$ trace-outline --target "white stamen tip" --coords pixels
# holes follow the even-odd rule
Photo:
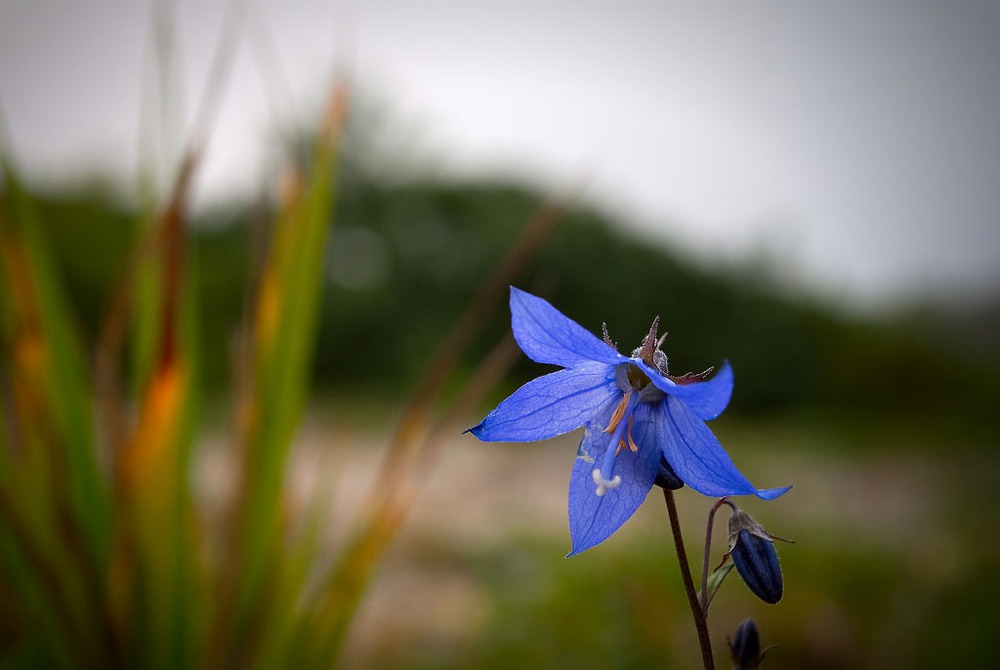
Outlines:
[[[592,476],[595,484],[597,485],[595,493],[599,497],[603,496],[607,490],[615,490],[621,483],[621,476],[616,474],[612,480],[608,480],[603,477],[599,468],[595,468],[592,473]]]

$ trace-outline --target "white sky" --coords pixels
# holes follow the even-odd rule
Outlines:
[[[735,259],[754,252],[782,259],[780,275],[827,295],[871,308],[925,291],[956,296],[1000,288],[1000,4],[987,1],[854,0],[824,3],[766,0],[705,3],[580,1],[342,0],[335,2],[259,0],[249,12],[248,35],[266,25],[291,95],[262,73],[244,41],[212,137],[200,191],[207,200],[258,189],[265,139],[275,121],[268,102],[282,114],[303,116],[325,85],[334,62],[350,62],[356,81],[390,105],[396,135],[443,174],[512,174],[554,190],[593,175],[587,197],[655,238],[670,240],[701,259]],[[97,164],[121,175],[135,175],[142,81],[148,68],[149,3],[132,0],[0,0],[0,104],[21,163],[35,176],[68,175]],[[227,4],[221,0],[178,0],[176,9],[185,98],[172,102],[192,113],[202,88]]]

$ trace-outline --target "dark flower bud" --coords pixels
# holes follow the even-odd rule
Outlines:
[[[728,553],[741,577],[751,591],[762,600],[770,604],[775,604],[781,600],[783,593],[783,578],[774,544],[775,536],[771,535],[749,515],[737,508],[729,518],[729,532],[730,548]]]
[[[732,660],[735,665],[733,670],[755,670],[760,667],[761,655],[759,632],[753,619],[746,619],[739,624],[729,644]]]
[[[664,489],[675,490],[682,488],[685,484],[676,474],[665,458],[661,454],[659,469],[657,476],[654,483]]]

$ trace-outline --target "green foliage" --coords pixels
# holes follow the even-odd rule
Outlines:
[[[57,275],[35,221],[32,205],[16,174],[4,163],[4,190],[0,195],[0,252],[4,267],[0,287],[4,379],[9,378],[11,410],[5,411],[4,440],[10,440],[0,455],[0,547],[9,570],[11,588],[36,619],[42,636],[31,640],[24,652],[34,654],[36,645],[74,639],[81,645],[93,645],[101,636],[100,624],[89,616],[88,608],[96,591],[100,593],[106,577],[99,569],[108,560],[112,521],[107,492],[100,479],[90,410],[90,391]],[[75,529],[70,536],[59,531],[64,525]],[[71,659],[60,656],[52,660],[64,665]]]
[[[605,321],[621,349],[631,349],[657,313],[670,336],[666,348],[675,372],[702,370],[728,357],[739,377],[733,407],[736,412],[803,412],[858,425],[871,419],[905,421],[915,410],[934,418],[945,428],[989,442],[999,437],[990,399],[1000,393],[1000,364],[969,355],[960,330],[942,338],[940,322],[915,323],[905,318],[875,320],[848,317],[820,304],[782,296],[748,270],[703,267],[663,248],[625,236],[605,217],[580,208],[571,212],[520,286],[549,296],[568,314],[596,332]],[[379,183],[353,173],[337,201],[338,234],[326,245],[327,285],[320,308],[315,366],[317,383],[331,390],[396,398],[424,369],[426,356],[471,296],[483,269],[499,259],[517,223],[539,206],[539,196],[519,187],[485,184]],[[239,210],[214,215],[229,223],[195,227],[192,243],[195,255],[206,261],[198,277],[206,379],[217,390],[228,382],[228,353],[247,283],[252,241],[247,223],[253,216]],[[87,315],[96,287],[109,280],[106,263],[95,262],[89,269],[61,254],[73,296]],[[508,328],[501,309],[482,326],[496,337]],[[94,245],[95,256],[120,257],[120,244]],[[526,380],[533,371],[525,364],[516,369],[509,386]],[[928,378],[952,390],[946,395],[925,393]],[[473,354],[485,354],[484,344],[473,344]],[[107,220],[121,219],[111,210]]]

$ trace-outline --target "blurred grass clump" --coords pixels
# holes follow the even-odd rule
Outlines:
[[[347,88],[335,85],[304,160],[288,169],[260,257],[249,277],[224,286],[223,319],[201,302],[218,297],[217,270],[227,254],[201,254],[187,220],[192,180],[199,166],[197,151],[187,151],[167,200],[132,220],[92,205],[50,208],[28,193],[9,155],[4,155],[0,200],[0,375],[3,427],[0,431],[0,665],[15,667],[325,667],[336,663],[346,631],[379,557],[405,517],[420,478],[443,436],[459,432],[458,417],[465,417],[511,363],[513,346],[506,338],[463,378],[456,401],[441,414],[440,396],[485,314],[494,311],[508,284],[559,219],[556,210],[542,210],[513,245],[429,361],[391,436],[384,466],[353,531],[332,560],[323,554],[325,516],[318,508],[302,511],[290,502],[284,486],[292,442],[307,401],[337,177],[340,140],[347,111]],[[232,426],[237,484],[219,519],[200,507],[192,470],[208,393],[219,396],[220,386],[204,382],[218,352],[203,334],[203,321],[237,334],[230,341]],[[233,304],[245,303],[245,316],[233,318]]]
[[[42,225],[9,157],[4,160],[0,239],[4,270],[0,278],[5,426],[0,436],[0,566],[3,592],[3,652],[7,664],[41,667],[184,667],[229,665],[237,658],[250,665],[308,660],[328,636],[323,623],[301,615],[299,599],[311,557],[308,536],[287,547],[285,510],[281,491],[289,445],[304,402],[320,290],[324,241],[329,227],[337,143],[346,105],[345,92],[339,88],[331,98],[307,171],[292,175],[280,206],[244,344],[245,375],[236,398],[236,438],[240,451],[240,487],[222,541],[209,541],[191,489],[191,465],[201,403],[195,293],[190,279],[197,271],[187,251],[186,211],[197,155],[188,153],[168,201],[135,227],[137,240],[111,236],[107,246],[128,257],[98,338],[98,353],[90,366]],[[74,254],[86,258],[89,244],[80,243]],[[89,230],[91,237],[113,231]]]

